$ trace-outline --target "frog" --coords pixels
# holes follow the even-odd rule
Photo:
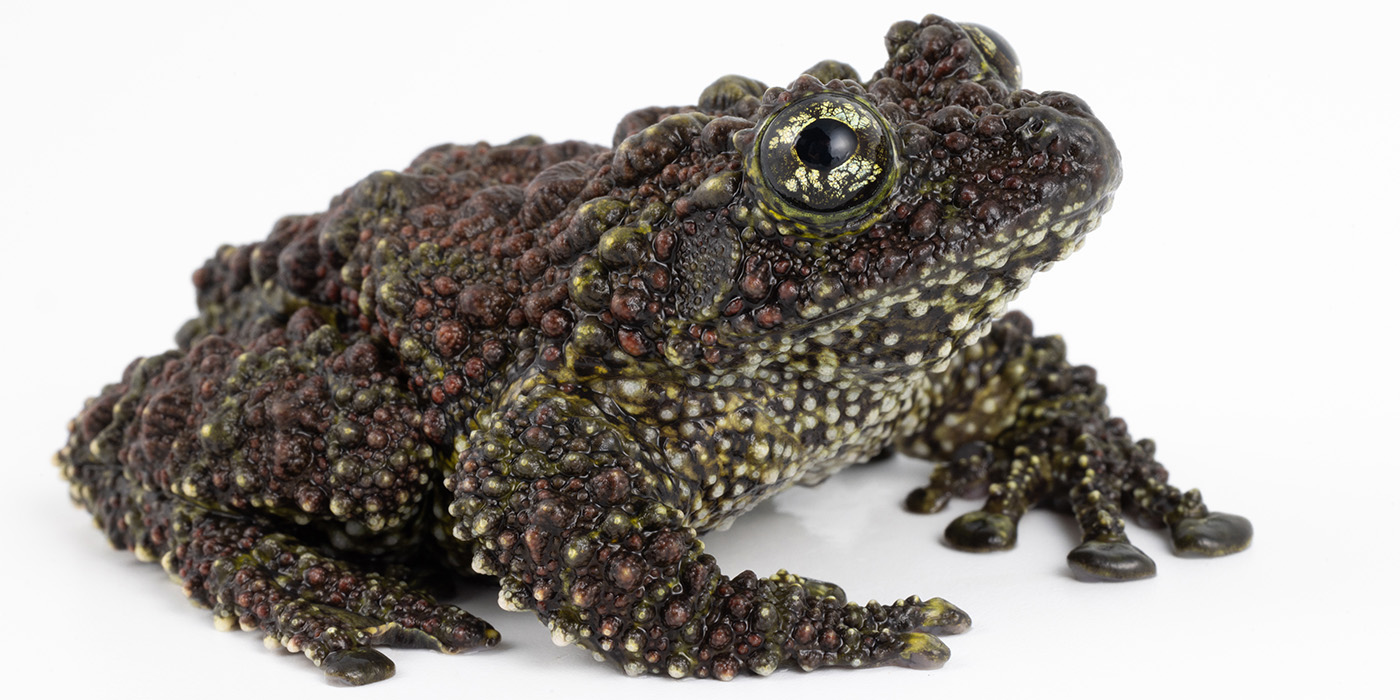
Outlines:
[[[1022,89],[1020,64],[1009,43],[992,29],[933,16],[894,24],[884,38],[889,60],[865,81],[850,64],[825,59],[782,87],[730,74],[703,88],[695,105],[639,108],[620,119],[610,147],[526,137],[504,144],[438,145],[399,171],[376,171],[331,200],[325,212],[280,218],[262,242],[222,247],[193,275],[198,314],[177,331],[173,350],[138,359],[80,410],[55,460],[73,495],[114,547],[161,566],[191,601],[211,611],[217,628],[260,632],[268,646],[305,654],[331,681],[359,686],[394,675],[385,646],[468,652],[496,646],[501,635],[481,617],[440,599],[452,580],[495,578],[502,609],[534,612],[558,645],[577,645],[629,673],[728,680],[790,667],[941,667],[951,654],[941,638],[970,628],[970,615],[940,597],[853,604],[839,585],[789,572],[724,574],[701,538],[793,485],[815,486],[843,468],[899,453],[932,463],[931,476],[902,505],[919,514],[942,510],[955,497],[985,497],[984,505],[951,521],[942,537],[953,548],[980,553],[1014,548],[1020,517],[1038,505],[1072,514],[1083,536],[1066,561],[1080,579],[1128,582],[1156,575],[1155,562],[1126,538],[1126,518],[1166,530],[1178,555],[1219,556],[1248,548],[1253,530],[1247,518],[1208,510],[1199,492],[1172,486],[1150,440],[1134,440],[1089,366],[1069,364],[1062,338],[1036,335],[1028,317],[1006,308],[1032,277],[1079,249],[1111,205],[1122,174],[1115,141],[1083,100],[1069,93]]]

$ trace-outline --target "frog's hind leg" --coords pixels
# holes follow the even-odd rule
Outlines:
[[[133,363],[120,383],[106,387],[71,424],[69,444],[56,456],[76,503],[87,508],[113,545],[147,561],[159,561],[192,602],[212,609],[218,628],[260,630],[271,645],[304,653],[334,680],[359,685],[387,678],[395,666],[372,646],[424,647],[453,652],[494,645],[500,636],[484,622],[379,569],[382,561],[420,550],[420,523],[430,511],[411,509],[414,479],[392,480],[389,468],[417,469],[407,446],[422,446],[408,436],[415,417],[367,338],[347,344],[337,330],[303,309],[286,324],[241,353],[228,350],[234,341],[219,336],[201,339],[191,347]],[[406,503],[403,527],[375,532],[373,516],[389,512],[394,503]],[[335,520],[337,514],[353,515],[356,495],[377,500],[360,521]],[[316,456],[334,447],[339,460],[322,471]],[[395,451],[386,458],[369,450],[380,444]],[[403,499],[389,498],[400,483]],[[240,440],[224,439],[236,427]],[[203,402],[234,414],[210,411]],[[370,418],[367,430],[354,420]]]
[[[110,423],[117,396],[133,383],[145,381],[148,369],[160,363],[149,360],[128,374],[127,384],[110,386],[74,423],[72,440],[56,459],[72,486],[73,499],[88,510],[114,547],[131,551],[142,561],[158,561],[193,602],[213,610],[216,628],[262,631],[269,646],[304,653],[333,680],[357,686],[393,676],[394,663],[371,646],[426,648],[455,652],[496,644],[500,636],[487,623],[451,605],[443,604],[396,579],[327,555],[289,535],[275,532],[270,524],[259,519],[212,512],[162,492],[135,485],[115,462],[110,433],[101,429]]]
[[[1105,402],[1106,395],[1092,368],[1066,363],[1064,343],[1057,337],[1033,337],[1030,320],[1015,312],[995,323],[984,338],[954,358],[947,370],[932,376],[931,416],[925,427],[901,441],[903,451],[937,462],[929,484],[910,493],[906,506],[919,513],[941,510],[953,495],[972,496],[985,488],[988,498],[983,508],[955,519],[944,534],[952,547],[972,551],[1006,550],[1015,545],[1018,520],[1028,509],[1044,502],[1074,514],[1084,539],[1068,556],[1075,575],[1088,580],[1132,580],[1155,575],[1155,563],[1127,540],[1124,530],[1125,510],[1149,526],[1169,526],[1177,553],[1213,556],[1240,551],[1248,546],[1252,532],[1247,519],[1206,510],[1197,491],[1182,492],[1167,483],[1167,472],[1154,458],[1151,440],[1132,441],[1123,420],[1111,417]]]
[[[194,601],[213,609],[216,626],[263,632],[267,646],[304,654],[325,672],[330,679],[356,686],[388,678],[394,674],[393,662],[372,647],[423,648],[453,653],[494,645],[500,635],[482,620],[454,606],[437,602],[430,596],[397,579],[330,556],[289,536],[244,519],[213,514],[176,504],[174,545],[162,559],[162,565]]]

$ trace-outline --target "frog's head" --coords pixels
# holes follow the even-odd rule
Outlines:
[[[1019,67],[1005,40],[983,28],[930,17],[894,25],[886,37],[890,60],[869,81],[861,82],[851,67],[831,61],[819,64],[786,88],[767,89],[734,77],[719,80],[702,98],[748,120],[732,132],[732,147],[743,164],[728,214],[740,234],[730,303],[721,305],[721,345],[745,348],[749,363],[762,356],[829,348],[827,363],[937,365],[961,343],[973,341],[1034,273],[1075,251],[1109,206],[1120,177],[1119,156],[1109,134],[1080,99],[1064,93],[1019,90]]]

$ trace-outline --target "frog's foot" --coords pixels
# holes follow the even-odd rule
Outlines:
[[[778,601],[786,598],[790,603],[802,598],[806,615],[796,620],[783,645],[789,659],[799,667],[807,671],[826,666],[845,666],[852,667],[890,665],[922,669],[938,669],[950,658],[950,650],[938,637],[962,633],[971,627],[971,618],[956,606],[940,598],[922,599],[915,595],[886,606],[872,600],[864,606],[847,602],[843,590],[833,584],[780,571],[759,585],[775,584]],[[838,611],[841,621],[833,626],[833,617]],[[746,573],[737,578],[746,581],[753,575]],[[859,638],[861,644],[851,644]]]
[[[1106,392],[1090,367],[1068,365],[1063,342],[1057,337],[1032,337],[1029,319],[1013,313],[994,325],[988,335],[935,380],[944,406],[930,426],[903,445],[906,452],[936,459],[929,484],[910,493],[905,506],[918,513],[941,510],[952,496],[970,496],[985,488],[988,497],[983,508],[954,519],[945,532],[946,541],[957,549],[979,552],[1010,549],[1016,542],[1018,521],[1029,508],[1044,503],[1072,513],[1081,527],[1082,543],[1067,556],[1074,576],[1091,582],[1136,580],[1156,575],[1155,562],[1129,542],[1124,531],[1124,511],[1136,515],[1146,526],[1168,526],[1177,554],[1214,556],[1241,551],[1249,545],[1252,529],[1246,518],[1207,511],[1197,491],[1181,492],[1167,483],[1167,471],[1154,459],[1155,445],[1149,440],[1133,441],[1123,420],[1111,417],[1105,403]]]
[[[267,533],[247,522],[206,514],[186,515],[185,525],[177,530],[189,538],[167,553],[161,563],[197,602],[212,607],[218,628],[263,632],[267,646],[305,654],[334,682],[362,686],[394,675],[393,661],[372,647],[427,648],[451,654],[495,645],[500,635],[485,622],[453,606],[446,605],[392,577],[364,571],[346,562],[332,559],[286,535]]]
[[[454,607],[427,603],[422,598],[414,602],[410,596],[410,605],[417,605],[438,621],[429,631],[379,617],[369,617],[341,608],[298,600],[283,605],[270,625],[239,619],[240,625],[254,624],[244,629],[260,629],[267,635],[264,639],[269,648],[280,648],[303,653],[320,667],[329,681],[350,685],[362,685],[386,679],[394,675],[395,667],[391,660],[373,647],[431,649],[446,653],[455,653],[478,647],[493,646],[500,636],[485,623]]]

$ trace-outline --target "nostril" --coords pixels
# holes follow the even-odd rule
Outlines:
[[[1043,133],[1046,127],[1046,121],[1036,116],[1032,116],[1019,126],[1015,131],[1018,137],[1025,139],[1031,139]]]
[[[1080,162],[1099,158],[1105,148],[1103,141],[1106,135],[1102,128],[1086,109],[1080,109],[1084,104],[1072,96],[1064,96],[1069,99],[1057,99],[1058,104],[1045,103],[1015,109],[1003,116],[1006,126],[1025,147],[1033,151],[1054,156],[1065,156]]]
[[[1018,109],[1009,114],[1006,123],[1016,138],[1033,151],[1044,152],[1058,136],[1062,125],[1059,113],[1047,114],[1055,111],[1048,108],[1038,106]]]

